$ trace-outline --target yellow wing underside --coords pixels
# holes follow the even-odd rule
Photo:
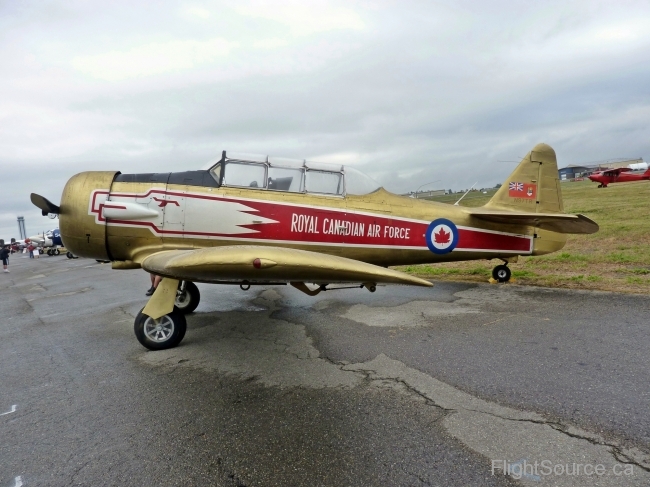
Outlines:
[[[151,255],[143,260],[142,268],[149,272],[165,277],[182,280],[211,283],[229,282],[246,280],[253,283],[276,282],[304,282],[320,284],[337,283],[384,283],[432,286],[431,282],[390,269],[342,257],[295,249],[264,246],[226,246],[206,249],[162,251]]]

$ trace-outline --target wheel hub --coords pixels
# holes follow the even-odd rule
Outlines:
[[[174,331],[174,322],[167,314],[157,320],[149,317],[145,322],[144,327],[144,334],[151,340],[158,343],[168,340],[172,335]]]
[[[186,291],[179,291],[177,294],[175,303],[177,307],[182,308],[183,308],[188,304],[190,300],[189,297],[189,293]]]

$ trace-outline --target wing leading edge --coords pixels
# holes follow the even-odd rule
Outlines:
[[[253,282],[297,282],[330,283],[346,282],[363,283],[367,282],[417,285],[431,287],[431,282],[393,270],[355,260],[327,254],[288,248],[260,246],[226,246],[192,250],[172,250],[155,253],[143,260],[142,268],[149,272],[174,279],[202,282],[217,282],[247,280]]]

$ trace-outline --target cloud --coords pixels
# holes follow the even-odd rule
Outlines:
[[[266,49],[270,50],[279,48],[284,47],[288,45],[288,41],[284,39],[274,38],[264,39],[258,40],[253,42],[253,47],[260,49]]]
[[[75,56],[71,63],[74,69],[92,77],[109,81],[115,81],[181,71],[213,63],[221,58],[228,56],[239,43],[220,38],[214,38],[205,41],[189,40],[175,40],[167,42],[155,42],[139,46],[123,51],[111,51],[95,55]]]
[[[185,18],[202,20],[206,20],[211,17],[211,13],[209,9],[197,6],[189,7],[183,9],[182,14]]]
[[[353,9],[320,0],[311,0],[307,2],[299,0],[283,0],[279,1],[259,0],[253,0],[246,2],[238,2],[234,9],[243,16],[267,20],[277,23],[288,29],[291,34],[298,36],[311,35],[331,31],[351,29],[360,30],[365,28],[366,24],[358,13]]]

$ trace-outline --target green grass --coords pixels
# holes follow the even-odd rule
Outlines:
[[[630,272],[634,274],[645,275],[650,274],[650,270],[648,269],[629,269],[629,273]]]
[[[528,278],[537,277],[537,273],[527,270],[519,270],[513,269],[512,272],[512,276],[516,278]]]
[[[650,182],[637,182],[616,184],[600,189],[590,181],[577,182],[563,182],[561,186],[565,213],[581,213],[595,220],[600,225],[600,231],[591,235],[570,235],[563,251],[538,257],[521,257],[519,262],[510,265],[516,280],[524,284],[630,292],[650,294]],[[488,281],[492,268],[499,261],[471,261],[431,265],[411,266],[400,269],[417,275],[439,279],[478,281]],[[461,206],[483,206],[496,191],[492,190],[488,195],[473,190],[460,202]],[[430,199],[453,204],[463,194],[453,194]]]

